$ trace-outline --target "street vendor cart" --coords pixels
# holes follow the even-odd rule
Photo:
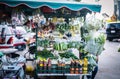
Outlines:
[[[35,26],[36,38],[36,48],[35,57],[34,57],[36,62],[35,73],[36,74],[35,79],[40,77],[43,76],[49,76],[49,78],[51,78],[50,76],[70,76],[69,79],[73,78],[71,77],[74,76],[80,76],[80,79],[82,79],[82,75],[83,76],[91,75],[91,66],[89,63],[87,58],[83,56],[86,54],[82,54],[82,48],[84,45],[85,44],[84,41],[81,41],[81,36],[79,30],[80,30],[79,25],[70,25],[69,21],[70,21],[71,18],[82,17],[84,18],[84,22],[85,21],[87,13],[96,12],[100,12],[101,8],[101,5],[92,4],[88,4],[77,2],[66,1],[64,2],[47,0],[41,1],[43,0],[33,0],[35,1],[29,0],[4,0],[0,1],[0,6],[6,6],[11,8],[10,10],[15,8],[16,7],[23,10],[26,14],[28,13],[31,17],[32,15],[32,14],[36,15],[36,13],[32,13],[34,11],[38,12],[37,15],[39,16],[35,17],[32,18],[35,23],[36,27]],[[55,27],[54,29],[50,27],[52,29],[49,29],[45,22],[47,22],[43,18],[47,18],[47,21],[57,22],[55,23]],[[65,77],[63,78],[67,78],[69,77]],[[39,8],[39,11],[35,11],[38,10]],[[75,21],[75,19],[72,20]],[[42,17],[42,20],[39,19],[41,19]],[[59,18],[60,20],[57,19]],[[45,28],[43,27],[46,26]],[[1,7],[0,9],[1,11]],[[59,20],[59,24],[58,22]],[[42,28],[42,32],[41,30]]]

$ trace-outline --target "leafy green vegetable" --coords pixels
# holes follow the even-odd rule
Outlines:
[[[89,54],[85,57],[88,59],[89,65],[90,70],[93,70],[95,66],[97,66],[98,65],[96,61],[97,61],[97,57],[94,55]]]
[[[91,38],[87,43],[84,49],[86,51],[94,55],[100,55],[104,49],[104,45],[106,40],[106,38],[104,34],[100,34],[99,36],[95,38]]]
[[[63,42],[59,43],[55,43],[54,45],[54,49],[60,51],[67,50],[68,48],[67,44]]]
[[[41,39],[43,40],[39,40],[37,41],[38,45],[39,46],[44,47],[48,47],[50,42],[50,41],[46,39]]]
[[[50,52],[52,51],[49,51],[46,49],[43,50],[38,52],[37,57],[47,58],[45,59],[50,58],[54,58],[54,55]]]
[[[96,39],[95,37],[95,42],[96,42],[102,45],[103,44],[105,44],[106,38],[107,37],[103,34],[100,34]]]
[[[77,48],[78,49],[83,46],[83,44],[79,42],[71,41],[73,42],[69,42],[68,44],[68,48]]]
[[[70,25],[66,23],[61,23],[63,24],[57,24],[56,26],[56,30],[60,32],[62,34],[64,34],[66,30],[67,32],[70,28]]]
[[[60,57],[63,58],[69,58],[76,59],[80,59],[78,58],[71,52],[66,52],[64,53],[59,53]]]

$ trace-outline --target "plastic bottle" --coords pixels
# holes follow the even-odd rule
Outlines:
[[[48,61],[47,68],[48,73],[51,73],[51,59],[49,57]]]
[[[70,73],[73,74],[74,74],[74,70],[75,70],[74,66],[74,62],[75,61],[71,60],[70,69]]]
[[[39,62],[40,65],[39,70],[40,68],[40,73],[43,73],[43,61],[41,59]]]
[[[79,74],[79,70],[78,61],[75,61],[75,74]]]
[[[47,73],[47,63],[44,59],[43,64],[43,72],[46,73]]]

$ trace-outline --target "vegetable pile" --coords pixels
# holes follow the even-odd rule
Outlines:
[[[64,53],[59,53],[60,57],[63,58],[69,58],[76,59],[80,59],[78,58],[71,52],[66,52]]]
[[[38,40],[37,43],[38,41],[38,46],[44,47],[48,47],[48,46],[50,43],[50,41],[46,39],[42,39],[44,40]]]
[[[96,55],[100,55],[103,50],[104,50],[104,46],[106,38],[104,34],[100,34],[99,36],[95,38],[91,38],[87,43],[84,49],[86,51],[90,53],[91,54]]]
[[[39,57],[47,59],[48,58],[54,58],[54,55],[51,53],[52,52],[46,49],[42,49],[44,50],[38,52],[37,56],[39,59]]]
[[[62,42],[63,43],[55,43],[54,45],[54,49],[60,51],[67,50],[68,48],[66,43]]]

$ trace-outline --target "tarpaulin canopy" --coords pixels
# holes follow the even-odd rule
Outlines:
[[[57,10],[55,9],[61,9],[59,8],[65,7],[69,9],[74,11],[78,11],[82,9],[87,9],[94,12],[100,12],[101,8],[101,5],[93,4],[87,4],[78,2],[64,1],[65,2],[61,1],[56,0],[56,1],[47,0],[41,1],[43,0],[0,0],[0,4],[4,4],[10,6],[10,7],[14,7],[25,4],[26,5],[31,8],[39,8],[45,6],[49,7],[49,8],[53,9]]]

